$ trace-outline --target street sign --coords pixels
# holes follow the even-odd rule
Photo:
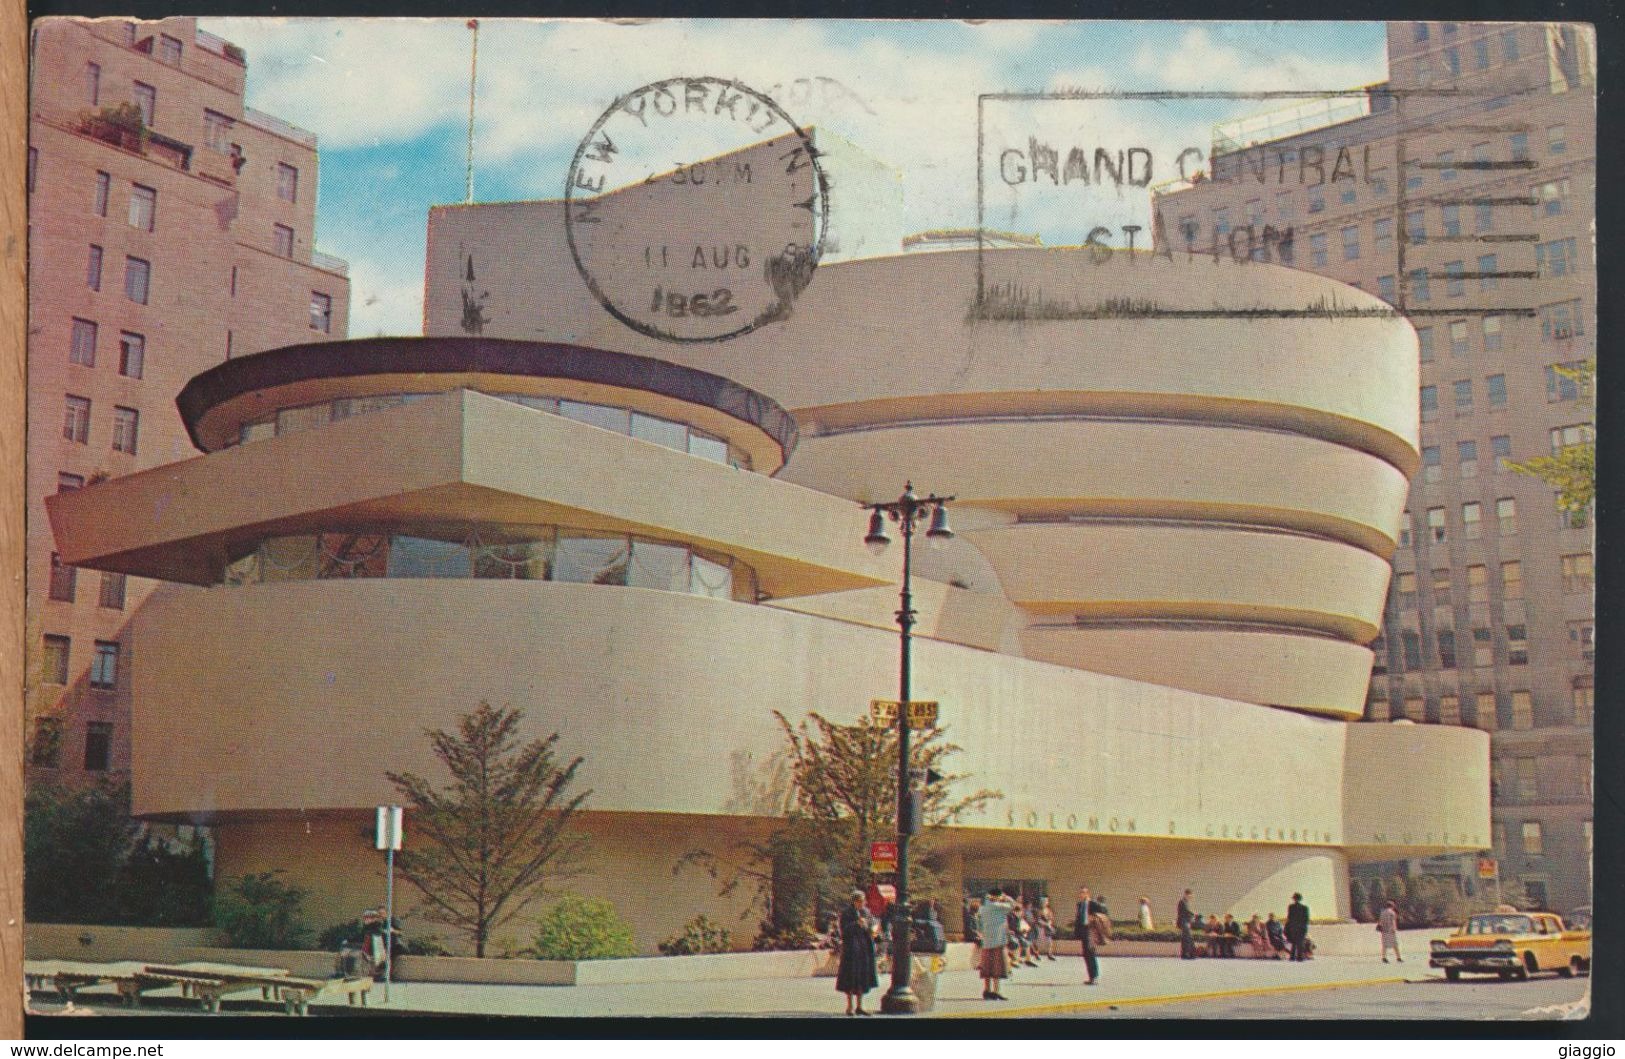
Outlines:
[[[378,806],[376,810],[376,823],[375,848],[379,850],[400,850],[402,846],[402,827],[403,809],[399,806]]]
[[[871,871],[877,873],[892,872],[897,870],[898,846],[895,841],[873,841],[870,848]]]
[[[1498,879],[1498,864],[1495,858],[1480,856],[1477,861],[1477,871],[1479,879]]]
[[[883,726],[895,725],[900,704],[897,700],[871,699],[871,718],[876,725]]]
[[[936,726],[939,702],[935,701],[910,701],[907,705],[908,724],[911,729],[926,729]]]

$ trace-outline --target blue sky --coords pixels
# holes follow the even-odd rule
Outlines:
[[[1083,89],[1189,91],[1340,90],[1385,79],[1384,28],[1381,23],[1056,23],[663,21],[634,24],[496,19],[481,21],[475,161],[477,202],[558,197],[576,144],[615,97],[664,77],[705,75],[738,80],[775,98],[798,123],[829,129],[902,174],[907,230],[975,225],[976,97],[983,92]],[[463,201],[471,34],[459,18],[429,20],[205,19],[201,26],[247,49],[249,104],[315,132],[321,144],[317,245],[352,262],[351,336],[420,333],[426,217],[430,205]],[[1018,143],[1031,128],[1069,144],[1086,128],[1094,139],[1133,135],[1147,125],[1146,106],[1115,108],[1096,102],[1086,109],[1005,110],[998,124]],[[1271,108],[1255,99],[1157,104],[1155,120],[1165,141],[1205,145],[1214,122]],[[1029,197],[1023,206],[990,200],[988,223],[1035,233],[1052,245],[1079,241],[1077,211]]]

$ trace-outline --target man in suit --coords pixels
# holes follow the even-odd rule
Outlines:
[[[1176,924],[1180,932],[1181,946],[1181,959],[1196,959],[1195,944],[1192,935],[1192,927],[1193,915],[1190,904],[1193,893],[1191,889],[1186,889],[1177,905]]]
[[[1287,912],[1284,930],[1291,947],[1290,959],[1295,962],[1303,962],[1307,957],[1307,938],[1310,916],[1308,906],[1304,904],[1300,893],[1294,893]]]
[[[1081,888],[1078,893],[1074,928],[1080,941],[1087,974],[1086,985],[1096,985],[1099,975],[1095,930],[1091,920],[1093,916],[1104,912],[1104,906],[1091,899],[1089,888]]]

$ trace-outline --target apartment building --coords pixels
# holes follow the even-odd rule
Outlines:
[[[1161,189],[1156,204],[1170,250],[1273,260],[1350,283],[1385,300],[1412,320],[1420,346],[1421,471],[1412,482],[1367,701],[1367,720],[1474,726],[1492,733],[1494,847],[1503,879],[1520,882],[1531,903],[1563,910],[1589,901],[1591,883],[1594,606],[1590,525],[1556,511],[1552,488],[1505,466],[1592,438],[1594,409],[1584,386],[1562,370],[1595,357],[1595,79],[1592,41],[1583,26],[1402,21],[1388,26],[1388,82],[1217,128],[1204,178]]]
[[[131,708],[129,623],[156,583],[142,578],[77,570],[60,562],[45,515],[46,496],[186,458],[195,453],[173,402],[187,379],[226,359],[290,342],[346,335],[349,292],[346,263],[314,250],[317,162],[315,135],[244,106],[246,59],[240,48],[198,29],[195,17],[157,21],[50,19],[37,23],[32,38],[30,137],[28,160],[30,285],[27,572],[30,776],[73,779],[128,770]]]

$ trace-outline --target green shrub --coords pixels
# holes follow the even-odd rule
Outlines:
[[[302,918],[302,903],[307,893],[304,889],[279,880],[280,870],[243,876],[215,896],[214,923],[225,934],[227,946],[236,948],[289,950],[302,948],[311,933]]]
[[[702,914],[689,921],[679,933],[658,946],[662,954],[672,956],[728,952],[731,948],[729,931],[714,924]]]
[[[585,960],[629,957],[636,954],[636,947],[631,929],[615,912],[613,905],[606,900],[565,893],[559,901],[539,918],[532,953],[539,960]]]
[[[757,951],[777,951],[813,949],[819,947],[823,940],[820,935],[808,927],[801,925],[774,926],[771,922],[765,921],[761,923],[759,932],[752,942],[752,950]]]

